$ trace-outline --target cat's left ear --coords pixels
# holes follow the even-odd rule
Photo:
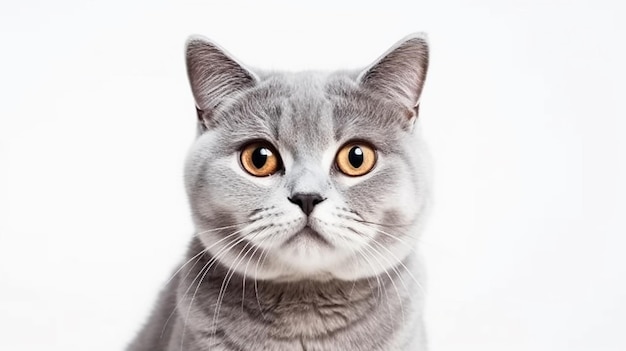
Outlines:
[[[426,33],[416,33],[406,37],[397,43],[376,61],[359,74],[357,79],[361,86],[374,92],[385,98],[398,102],[407,107],[409,121],[414,122],[417,117],[419,102],[427,72],[429,59],[429,49]]]
[[[187,40],[186,49],[186,59],[188,76],[198,112],[199,121],[204,129],[209,125],[211,116],[218,105],[226,99],[254,86],[258,80],[257,76],[241,64],[217,44],[201,36],[192,36]]]

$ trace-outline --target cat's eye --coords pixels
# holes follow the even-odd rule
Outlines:
[[[336,164],[340,171],[349,176],[361,176],[366,174],[371,171],[376,163],[377,158],[375,149],[367,143],[359,142],[351,142],[342,147],[337,154],[336,159]]]
[[[281,161],[278,154],[270,144],[266,142],[257,142],[246,145],[242,150],[240,156],[240,161],[243,168],[252,175],[259,177],[269,176],[280,170],[282,166]]]

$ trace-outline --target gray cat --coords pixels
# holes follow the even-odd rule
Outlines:
[[[198,112],[198,135],[186,162],[185,183],[197,232],[192,238],[186,258],[166,286],[151,317],[128,349],[132,351],[214,350],[218,351],[261,350],[426,350],[422,317],[424,292],[421,284],[423,277],[415,250],[430,202],[431,182],[427,154],[417,127],[418,104],[428,66],[428,46],[424,35],[416,34],[403,39],[363,71],[279,73],[249,70],[213,42],[195,36],[189,40],[186,49],[187,69]]]

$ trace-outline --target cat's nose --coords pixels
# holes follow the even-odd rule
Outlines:
[[[322,196],[316,193],[297,193],[287,199],[291,202],[298,205],[307,216],[312,212],[315,206],[325,200]]]

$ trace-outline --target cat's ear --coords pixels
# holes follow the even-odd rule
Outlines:
[[[232,96],[243,90],[254,86],[258,80],[257,76],[234,59],[231,55],[214,43],[207,39],[200,36],[191,36],[186,42],[186,60],[188,76],[198,112],[199,118],[209,118],[213,111],[224,99]],[[207,125],[206,121],[200,121]]]
[[[414,120],[417,116],[417,112],[420,98],[427,72],[429,57],[429,50],[426,33],[415,33],[404,38],[393,46],[376,61],[359,74],[357,80],[362,86],[384,97],[401,103],[409,109],[410,119]]]

